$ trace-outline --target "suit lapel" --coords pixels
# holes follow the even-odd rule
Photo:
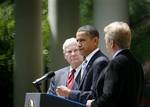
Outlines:
[[[96,58],[100,56],[101,55],[102,55],[101,51],[100,50],[96,52],[92,57],[86,67],[85,72],[84,70],[83,74],[80,84],[79,88],[81,88],[85,79],[85,78],[89,71],[92,65]]]
[[[65,87],[66,85],[66,83],[67,81],[70,68],[68,67],[67,67],[64,72],[62,78],[63,76],[63,80],[61,81],[64,85]]]
[[[76,78],[75,79],[73,86],[72,90],[73,89],[79,89],[80,80],[81,70],[80,70]]]

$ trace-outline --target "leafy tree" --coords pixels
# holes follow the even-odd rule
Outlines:
[[[148,0],[129,0],[129,12],[130,22],[132,30],[133,37],[132,42],[131,49],[132,51],[138,59],[142,62],[143,62],[148,59],[150,60],[150,50],[149,52],[150,45],[150,41],[149,43],[150,39],[150,1]]]
[[[5,107],[9,107],[12,106],[13,98],[12,99],[13,93],[13,81],[12,77],[13,73],[13,58],[12,60],[13,52],[14,28],[15,23],[13,13],[14,15],[13,6],[10,1],[7,1],[0,4],[0,92],[2,92],[1,97],[1,105],[5,104]],[[9,101],[9,103],[3,103],[7,101]]]
[[[48,58],[49,52],[48,54],[49,50],[49,46],[50,34],[50,30],[48,22],[48,0],[43,0],[42,3],[42,29],[43,43],[43,54],[44,64],[45,72],[47,72],[48,71],[49,57]]]
[[[49,69],[51,68],[47,68],[49,67],[49,62],[50,60],[49,55],[50,57],[49,53],[49,49],[50,51],[49,47],[50,33],[51,35],[50,30],[50,29],[48,21],[48,0],[42,0],[42,33],[43,39],[42,37],[43,41],[43,59],[44,65],[43,63],[44,67],[44,71],[45,73],[51,70]],[[45,87],[44,91],[47,91],[48,87],[48,81],[46,81],[45,85],[44,83]]]
[[[150,63],[150,50],[149,52],[150,44],[150,0],[129,0],[129,8],[130,24],[131,24],[133,37],[132,42],[131,49],[135,56],[143,63],[144,73],[146,78],[148,78],[150,78],[149,75],[148,74],[150,73],[149,69]],[[147,82],[145,83],[144,90],[144,98],[143,107],[150,107],[149,101],[150,97],[150,82]],[[145,82],[146,80],[145,78]],[[148,81],[150,80],[150,79],[149,80],[147,80]]]
[[[93,22],[93,0],[80,0],[80,21],[81,25],[88,24],[92,24]]]

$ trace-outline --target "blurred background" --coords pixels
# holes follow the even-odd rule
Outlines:
[[[105,48],[103,30],[104,26],[113,21],[123,21],[127,22],[130,26],[132,30],[132,40],[131,51],[142,64],[143,66],[145,77],[145,83],[143,103],[143,107],[150,107],[150,0],[41,0],[43,1],[35,0],[0,0],[0,93],[0,102],[3,107],[24,107],[25,93],[30,92],[37,92],[37,91],[31,82],[40,77],[44,74],[48,72],[52,72],[66,65],[62,52],[62,45],[64,40],[75,35],[77,28],[82,25],[89,24],[96,26],[100,33],[100,48],[107,54]],[[47,81],[42,84],[41,88],[43,93],[47,92],[48,83]]]

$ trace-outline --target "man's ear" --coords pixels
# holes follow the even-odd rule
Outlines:
[[[94,43],[98,44],[99,42],[99,38],[98,37],[94,37],[96,38],[92,38],[94,39]]]
[[[116,45],[114,40],[110,40],[110,45],[112,50],[115,46]]]

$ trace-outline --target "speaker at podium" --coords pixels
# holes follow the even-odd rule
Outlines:
[[[70,100],[64,98],[49,94],[43,93],[26,93],[25,100],[25,102],[24,107],[86,107],[85,105],[74,101]]]

